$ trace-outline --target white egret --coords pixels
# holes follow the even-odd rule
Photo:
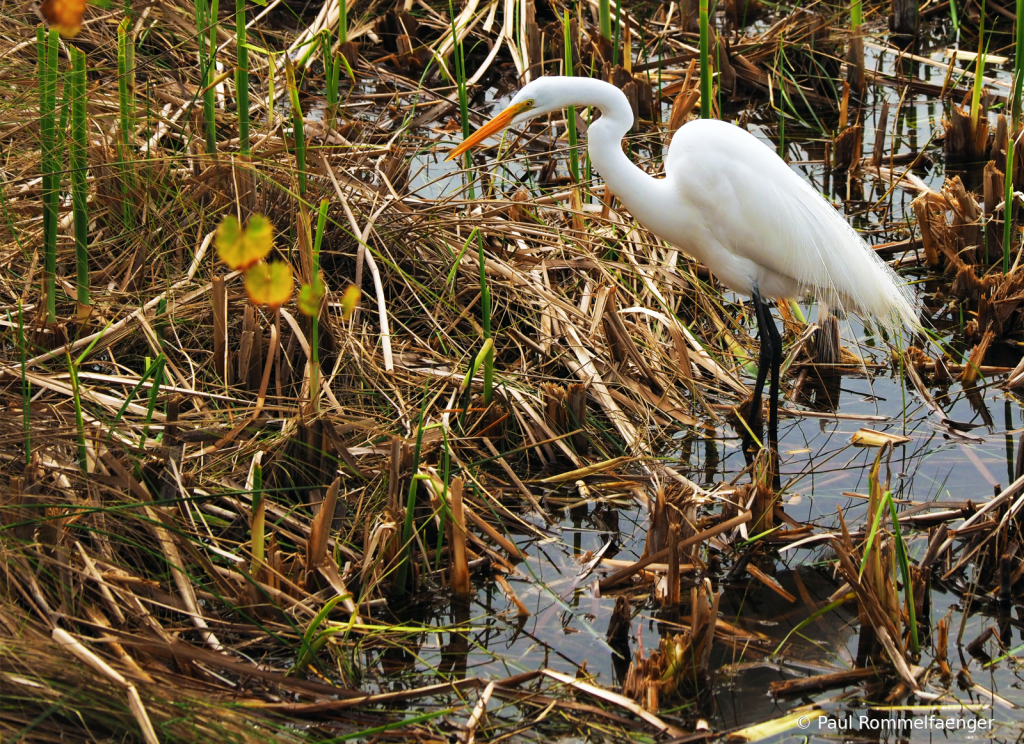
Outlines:
[[[761,397],[769,371],[769,449],[777,455],[778,390],[782,340],[764,298],[793,299],[808,291],[830,307],[857,312],[892,330],[900,326],[920,327],[913,293],[875,253],[835,209],[770,148],[742,128],[717,120],[696,120],[685,125],[673,135],[662,178],[653,177],[632,163],[624,153],[620,142],[633,123],[632,110],[624,94],[610,83],[582,77],[543,77],[529,83],[516,94],[508,106],[450,153],[449,160],[509,126],[571,106],[597,108],[602,116],[587,129],[587,147],[593,166],[632,215],[655,235],[705,264],[728,288],[752,298],[760,337],[759,363],[748,422],[760,437]]]

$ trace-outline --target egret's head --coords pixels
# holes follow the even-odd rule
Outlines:
[[[449,154],[446,160],[451,160],[461,155],[491,135],[501,131],[514,124],[519,124],[538,116],[562,109],[567,106],[566,81],[572,78],[550,77],[543,77],[530,82],[515,95],[509,105],[500,113],[482,126]]]

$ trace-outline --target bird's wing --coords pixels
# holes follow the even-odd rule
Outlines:
[[[814,293],[833,306],[865,313],[888,325],[901,322],[915,329],[919,324],[913,293],[858,235],[839,212],[769,148],[746,131],[725,122],[691,122],[679,130],[673,140],[666,167],[666,174],[674,183],[682,204],[694,205],[708,234],[726,251]]]

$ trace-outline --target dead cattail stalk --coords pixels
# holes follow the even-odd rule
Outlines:
[[[213,340],[214,368],[221,379],[227,383],[227,297],[224,278],[218,275],[212,279],[211,297],[213,312],[213,330],[214,336]]]
[[[889,101],[884,101],[878,115],[878,121],[874,133],[874,140],[872,152],[872,165],[877,168],[881,165],[884,152],[887,128],[889,109]]]
[[[449,529],[449,543],[451,547],[450,561],[451,560],[449,581],[453,596],[462,599],[468,599],[472,592],[469,569],[466,554],[466,524],[463,501],[463,490],[464,484],[462,478],[454,478],[451,483],[449,492],[451,511],[451,517]]]
[[[331,528],[333,522],[339,489],[341,484],[341,478],[339,475],[328,488],[318,511],[312,521],[310,528],[310,534],[306,546],[306,567],[308,572],[312,572],[327,558],[327,546]]]

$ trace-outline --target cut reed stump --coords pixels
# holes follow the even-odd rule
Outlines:
[[[953,103],[950,109],[950,118],[942,120],[945,132],[944,147],[946,155],[954,157],[981,157],[985,155],[988,145],[989,125],[984,111],[980,112],[976,126],[972,121],[970,109]]]
[[[844,129],[836,136],[832,149],[832,168],[838,172],[844,173],[854,169],[859,162],[862,149],[863,130],[861,125],[855,124]]]
[[[859,96],[863,94],[866,88],[863,36],[862,28],[858,27],[851,31],[849,45],[847,53],[847,62],[848,66],[847,81],[851,89]]]
[[[996,167],[995,161],[991,160],[985,166],[983,176],[983,201],[987,227],[985,243],[985,264],[990,265],[1002,259],[1002,249],[1003,219],[996,217],[995,207],[1003,202],[1005,181],[1003,172]]]
[[[911,36],[916,36],[918,23],[918,0],[891,0],[891,13],[889,17],[890,30],[895,34]]]

